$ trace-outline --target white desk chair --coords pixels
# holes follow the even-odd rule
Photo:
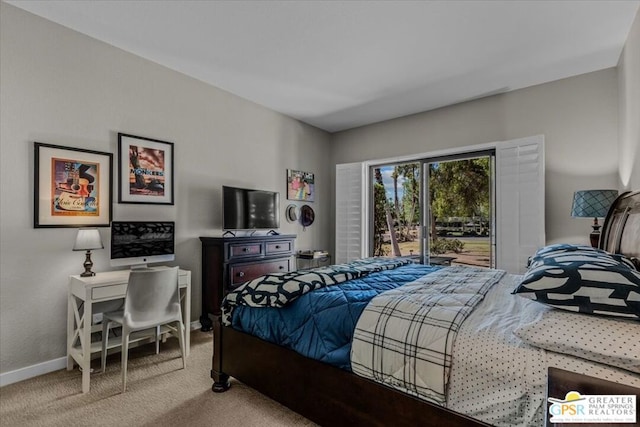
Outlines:
[[[186,368],[185,347],[185,329],[182,319],[179,297],[178,274],[178,267],[164,269],[132,271],[130,274],[125,299],[124,310],[103,314],[102,347],[102,371],[105,371],[108,342],[108,333],[113,324],[120,324],[122,328],[122,377],[123,393],[126,389],[128,351],[130,335],[132,332],[155,328],[156,354],[159,350],[159,336],[160,326],[175,324],[170,331],[178,336],[184,369]]]

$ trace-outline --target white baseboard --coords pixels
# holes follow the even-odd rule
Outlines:
[[[0,374],[0,387],[21,381],[58,370],[66,368],[66,357],[62,357],[57,359],[56,359],[8,372]]]
[[[202,326],[199,320],[195,321],[192,321],[190,324],[190,329],[191,331],[199,329],[201,329]]]
[[[59,370],[66,369],[67,357],[63,357],[44,362],[34,365],[29,366],[12,371],[0,374],[0,387],[4,387],[4,386],[25,380]],[[191,330],[201,329],[201,325],[199,321],[194,321],[189,325]]]

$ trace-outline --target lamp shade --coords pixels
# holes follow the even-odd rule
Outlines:
[[[607,214],[610,207],[613,203],[618,195],[618,190],[586,190],[582,191],[575,191],[574,196],[571,217],[588,217],[592,218],[605,217]]]
[[[98,228],[87,228],[85,229],[79,229],[78,231],[73,249],[73,251],[78,251],[98,249],[102,249],[104,248]]]

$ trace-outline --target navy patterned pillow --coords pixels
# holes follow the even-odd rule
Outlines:
[[[550,255],[556,253],[582,251],[592,252],[607,253],[605,251],[591,246],[565,243],[559,244],[554,244],[546,246],[538,250],[534,256],[545,256]]]
[[[587,254],[595,254],[608,255],[612,257],[616,260],[630,267],[631,269],[638,270],[638,263],[633,261],[636,259],[630,259],[620,254],[611,254],[599,248],[594,248],[590,246],[573,244],[561,243],[563,244],[555,244],[546,246],[538,250],[533,256],[529,257],[527,267],[530,267],[535,261],[539,261],[542,259],[556,256],[560,254],[572,253],[574,254],[587,252]]]
[[[626,265],[630,268],[634,270],[638,270],[638,267],[637,258],[628,258],[623,255],[619,254],[610,254],[613,258],[622,263]],[[635,260],[636,262],[633,261]]]
[[[521,282],[513,293],[555,307],[576,312],[634,318],[640,318],[640,273],[630,265],[603,251],[588,247],[565,250],[558,248],[537,253],[532,259],[529,267]]]
[[[552,257],[560,254],[582,252],[608,254],[603,250],[584,245],[571,244],[565,243],[558,244],[554,244],[546,246],[537,250],[533,256],[529,257],[527,266],[528,268],[536,261],[548,257]]]

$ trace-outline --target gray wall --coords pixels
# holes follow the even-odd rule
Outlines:
[[[541,134],[545,135],[546,195],[546,238],[549,243],[561,241],[587,243],[591,220],[570,218],[573,191],[581,189],[618,188],[618,121],[617,70],[612,68],[486,98],[333,134],[332,160],[334,164],[376,159],[434,151],[452,147],[460,147]]]
[[[281,191],[281,232],[298,234],[297,249],[329,248],[330,206],[330,187],[329,134],[188,77],[0,2],[1,23],[0,100],[1,213],[0,220],[0,373],[63,357],[66,353],[67,276],[82,272],[83,254],[71,251],[76,229],[33,229],[33,141],[116,153],[118,131],[175,142],[175,206],[113,204],[113,218],[120,220],[175,220],[177,224],[177,256],[175,264],[193,271],[192,311],[194,321],[200,316],[201,270],[199,237],[221,234],[220,187],[225,184]],[[318,199],[312,205],[316,212],[316,222],[304,232],[300,226],[285,221],[287,168],[315,172]],[[101,229],[106,250],[93,251],[94,271],[109,270],[108,229]]]
[[[619,155],[620,171],[620,188],[628,190],[640,190],[640,10],[637,14],[618,65],[619,75],[619,121],[620,143]]]

